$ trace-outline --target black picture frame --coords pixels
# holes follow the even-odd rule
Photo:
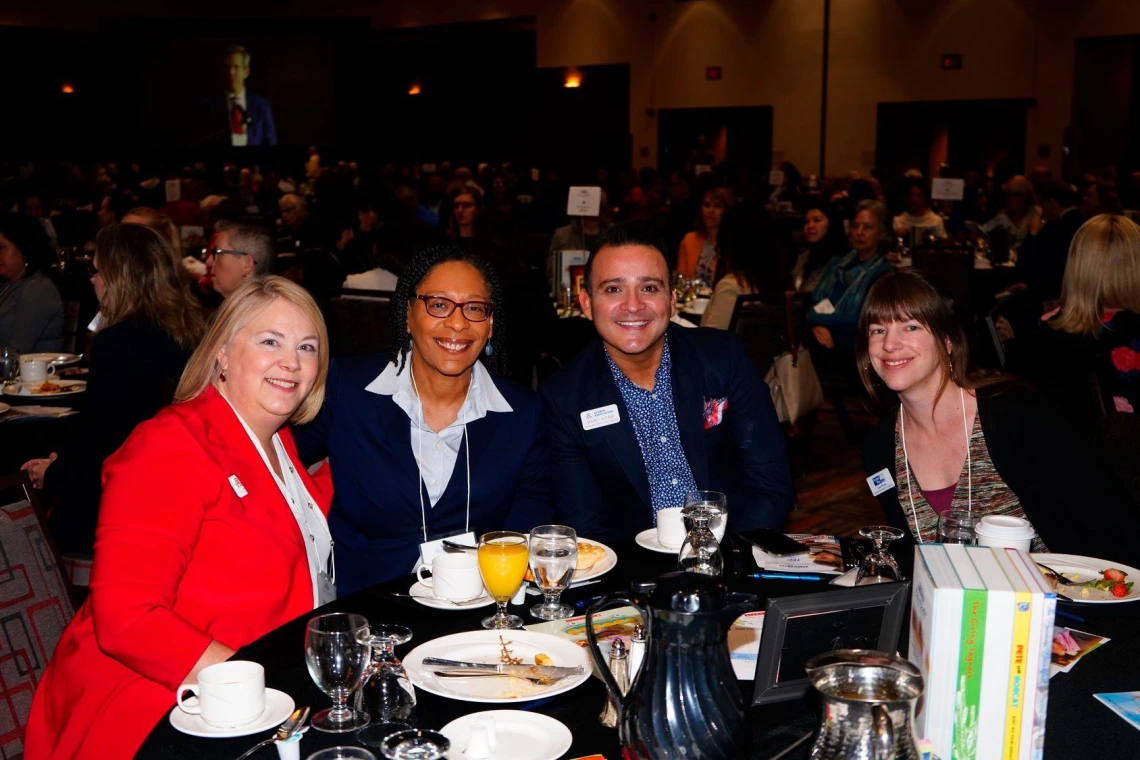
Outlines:
[[[768,599],[759,649],[752,704],[756,706],[801,698],[811,686],[803,666],[813,656],[838,649],[855,648],[896,652],[901,633],[910,589],[910,581],[889,583]]]

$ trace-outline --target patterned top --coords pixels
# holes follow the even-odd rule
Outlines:
[[[696,276],[710,286],[714,281],[716,272],[717,260],[717,250],[715,245],[705,240],[697,263]]]
[[[1135,413],[1140,405],[1140,315],[1127,311],[1120,311],[1111,315],[1104,321],[1098,339],[1095,369],[1107,412]]]
[[[995,515],[1012,516],[1027,520],[1017,496],[1002,479],[993,464],[986,443],[979,414],[975,415],[969,446],[970,473],[967,474],[965,461],[957,482],[950,508],[967,510],[972,481],[972,513],[976,521],[986,516]],[[908,470],[902,448],[898,422],[896,420],[895,435],[895,475],[900,503],[910,529],[920,543],[937,541],[938,527],[938,515],[928,502],[917,480],[907,483]],[[1049,552],[1040,536],[1035,536],[1030,549],[1034,552]],[[913,491],[913,513],[911,509],[911,495]],[[917,514],[918,525],[916,530],[915,515]]]
[[[668,337],[665,338],[660,365],[655,374],[653,390],[645,390],[629,380],[614,362],[607,351],[606,356],[611,372],[621,394],[637,439],[647,473],[654,516],[661,509],[684,506],[686,494],[698,489],[682,446],[674,407],[671,374],[671,361]]]

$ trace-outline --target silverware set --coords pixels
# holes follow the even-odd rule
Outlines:
[[[273,736],[259,743],[243,754],[236,760],[244,760],[263,748],[275,743],[285,741],[304,729],[311,709],[306,706],[294,711],[286,721],[277,728]]]

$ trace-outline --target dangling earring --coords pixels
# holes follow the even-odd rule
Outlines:
[[[221,372],[220,376],[220,380],[223,382],[227,381],[226,380],[226,372],[224,368]]]
[[[484,350],[485,355],[489,357],[493,354],[493,345],[490,343],[488,343]]]

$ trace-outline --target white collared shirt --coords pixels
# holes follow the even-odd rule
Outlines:
[[[478,361],[474,364],[467,396],[457,415],[456,420],[437,434],[424,421],[422,403],[413,385],[410,352],[404,370],[397,375],[395,364],[390,362],[379,376],[366,386],[366,390],[373,393],[392,396],[394,401],[410,418],[411,447],[432,506],[439,501],[449,482],[454,470],[467,423],[483,418],[489,412],[507,413],[514,411],[499,391],[486,368]]]
[[[241,134],[233,132],[232,119],[232,111],[235,104],[248,113],[246,92],[244,89],[239,94],[228,93],[227,98],[227,116],[231,121],[231,145],[235,147],[244,147],[248,145],[249,131],[249,124],[246,124],[244,130]]]
[[[297,472],[277,433],[273,434],[273,444],[284,478],[278,476],[258,438],[230,402],[226,399],[257,450],[289,506],[303,537],[313,588],[314,609],[333,599],[320,599],[320,577],[331,564],[332,542],[331,534],[325,517],[308,492],[301,477]]]

